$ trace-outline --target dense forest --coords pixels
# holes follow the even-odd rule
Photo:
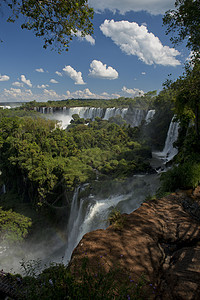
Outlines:
[[[0,200],[0,240],[1,244],[20,242],[26,237],[33,223],[37,222],[37,216],[41,215],[51,219],[53,211],[55,219],[58,208],[65,207],[69,213],[72,196],[76,187],[83,183],[93,182],[97,180],[105,181],[109,178],[120,181],[139,173],[153,173],[150,163],[151,153],[154,149],[162,150],[170,121],[174,115],[180,126],[178,139],[174,145],[178,149],[178,153],[171,163],[171,168],[166,172],[162,173],[161,178],[162,185],[158,192],[159,197],[179,189],[193,189],[200,184],[200,105],[199,97],[200,93],[200,86],[199,1],[177,0],[175,4],[175,10],[168,11],[163,18],[164,24],[168,26],[167,33],[176,32],[176,37],[172,39],[175,44],[187,40],[187,47],[192,51],[191,61],[186,63],[183,75],[174,81],[167,80],[162,91],[157,95],[153,91],[135,99],[123,98],[112,100],[76,100],[50,101],[46,103],[33,101],[25,104],[18,109],[0,109],[0,187],[1,191]],[[29,299],[37,299],[38,295],[45,299],[75,299],[88,299],[88,292],[93,286],[91,299],[98,298],[99,286],[103,281],[102,290],[106,286],[111,294],[109,299],[113,299],[113,287],[112,274],[101,275],[96,282],[87,272],[83,261],[83,270],[78,281],[63,264],[52,267],[43,271],[38,277],[33,273],[29,273],[24,282],[28,285],[27,291]],[[74,114],[70,126],[64,130],[60,127],[57,121],[48,119],[36,112],[33,108],[42,106],[49,107],[74,107],[78,106],[97,107],[133,107],[156,110],[153,120],[148,125],[143,122],[140,126],[133,128],[119,117],[108,120],[97,118],[93,120],[85,120]],[[21,208],[28,204],[34,214],[26,215]],[[54,280],[55,289],[49,280]],[[32,269],[29,265],[28,271]]]

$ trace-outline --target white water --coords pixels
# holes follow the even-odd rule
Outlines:
[[[117,190],[119,191],[115,194],[113,194],[113,188],[111,188],[109,196],[105,198],[99,197],[96,195],[90,195],[89,197],[82,199],[78,199],[78,194],[80,187],[75,191],[71,207],[70,215],[67,232],[68,232],[67,243],[64,259],[64,263],[68,263],[71,257],[72,252],[79,242],[85,233],[98,229],[105,229],[109,225],[107,220],[111,211],[115,208],[119,209],[123,213],[129,213],[138,208],[144,200],[146,196],[154,194],[158,187],[159,183],[158,174],[153,174],[151,175],[147,175],[133,176],[133,178],[129,179],[124,183],[118,183]]]
[[[134,109],[133,111],[131,123],[132,126],[135,127],[140,125],[142,121],[143,120],[145,119],[145,115],[143,110],[139,109]]]
[[[147,113],[146,117],[145,118],[146,124],[149,124],[153,118],[155,113],[155,110],[149,110]]]
[[[109,118],[119,115],[123,118],[127,120],[128,120],[129,125],[130,123],[132,127],[139,126],[144,118],[148,123],[152,119],[154,112],[155,111],[151,110],[146,113],[144,110],[140,109],[134,109],[130,112],[128,108],[106,108],[84,107],[74,107],[70,108],[62,107],[56,110],[50,107],[41,107],[35,109],[41,113],[50,115],[52,119],[53,118],[61,122],[61,126],[64,130],[69,125],[72,119],[72,115],[74,114],[78,114],[81,118],[94,120],[96,118],[94,117],[99,117],[105,120],[109,120]]]
[[[178,137],[179,123],[174,121],[174,118],[176,117],[173,117],[170,124],[168,131],[167,136],[165,143],[165,145],[163,151],[159,152],[153,152],[153,155],[158,157],[162,159],[165,163],[168,162],[173,159],[173,158],[178,152],[178,151],[173,145],[175,141],[176,141]]]

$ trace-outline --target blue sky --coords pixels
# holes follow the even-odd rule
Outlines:
[[[75,37],[69,47],[69,51],[59,54],[55,51],[42,49],[43,43],[42,39],[35,37],[32,31],[20,30],[20,20],[13,24],[6,23],[6,11],[0,17],[0,37],[3,41],[0,45],[0,103],[10,101],[37,101],[58,100],[72,98],[105,98],[132,97],[143,94],[151,90],[155,90],[159,92],[162,88],[162,83],[167,79],[169,73],[174,79],[183,73],[183,65],[189,54],[184,45],[174,48],[170,41],[170,36],[165,36],[165,29],[162,25],[162,14],[168,9],[173,8],[174,0],[89,0],[90,4],[95,10],[94,21],[94,35],[84,39]]]

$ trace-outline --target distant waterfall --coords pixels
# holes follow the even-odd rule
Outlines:
[[[139,126],[144,119],[148,124],[154,116],[155,111],[151,110],[147,111],[139,108],[118,108],[114,107],[110,108],[80,107],[73,107],[69,108],[63,107],[54,108],[50,107],[39,107],[34,109],[40,113],[52,115],[56,119],[62,122],[62,127],[65,129],[70,123],[73,114],[78,114],[81,118],[94,120],[98,116],[104,120],[108,120],[112,117],[119,115],[124,119],[133,127]]]
[[[146,124],[149,124],[153,118],[155,113],[155,110],[149,110],[147,113],[146,118],[145,116],[145,120]]]
[[[118,190],[117,194],[113,194],[113,187],[110,188],[110,196],[103,199],[97,195],[90,195],[86,198],[79,199],[78,194],[81,188],[82,187],[77,188],[74,193],[73,199],[71,205],[70,215],[68,223],[67,232],[68,233],[66,249],[64,259],[64,263],[69,262],[72,252],[79,242],[85,233],[98,229],[105,229],[109,225],[107,220],[109,215],[113,209],[117,207],[122,213],[129,213],[138,208],[144,200],[147,195],[152,195],[157,189],[159,184],[159,180],[157,174],[152,174],[150,175],[137,175],[123,183],[119,183],[115,190],[119,189]]]
[[[173,117],[170,124],[167,135],[164,148],[162,152],[155,152],[154,154],[158,156],[164,160],[166,162],[167,162],[173,159],[173,158],[178,152],[178,150],[177,149],[173,147],[174,142],[176,141],[178,137],[179,123],[180,122],[175,122],[174,119],[176,117]]]
[[[127,112],[127,113],[124,118],[125,118],[125,119],[128,123],[129,124],[133,127],[137,127],[137,126],[141,125],[142,120],[144,120],[146,116],[147,111],[137,108],[132,108],[134,109],[129,109]]]

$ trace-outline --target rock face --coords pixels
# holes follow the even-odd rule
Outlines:
[[[80,261],[86,254],[89,259],[89,263],[94,267],[101,256],[105,272],[114,266],[114,264],[118,264],[130,274],[131,278],[137,279],[144,273],[147,279],[152,283],[157,286],[155,299],[182,299],[186,300],[195,299],[200,299],[200,232],[199,211],[200,203],[199,190],[196,193],[188,195],[184,192],[175,193],[161,199],[154,200],[144,203],[140,208],[128,215],[125,215],[125,222],[122,230],[116,230],[113,224],[105,230],[97,230],[85,235],[73,253],[70,265],[73,268],[74,261]]]

